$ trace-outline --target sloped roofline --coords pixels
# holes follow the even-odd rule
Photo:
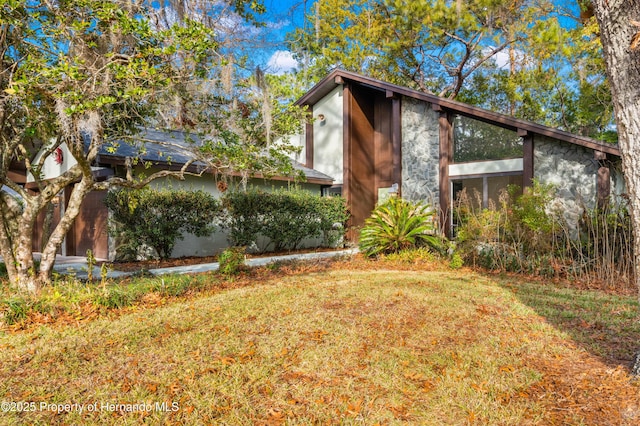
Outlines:
[[[621,156],[618,145],[604,142],[591,138],[570,133],[565,131],[481,108],[416,90],[386,82],[352,72],[339,69],[334,69],[296,102],[297,105],[308,105],[312,106],[338,86],[347,83],[353,83],[373,89],[403,96],[427,102],[438,106],[443,110],[469,117],[515,131],[526,131],[534,134],[541,135],[617,156]]]
[[[163,142],[170,142],[179,145],[185,138],[186,133],[178,130],[143,128],[138,135],[134,135],[133,139],[144,140],[143,144],[147,147],[144,153],[138,153],[138,145],[133,145],[120,140],[114,153],[109,151],[108,144],[102,146],[97,159],[98,163],[108,165],[124,165],[127,157],[136,157],[155,166],[168,170],[179,170],[191,159],[185,155],[185,150],[162,145]],[[295,169],[304,173],[306,180],[302,183],[317,184],[323,186],[331,186],[334,181],[332,177],[314,169],[309,168],[292,159],[292,164]],[[198,173],[205,171],[213,172],[206,164],[197,161],[189,166],[187,172]],[[285,181],[293,181],[295,177],[275,175],[268,180]],[[266,177],[257,172],[253,177],[258,179]],[[231,175],[240,175],[236,172]]]

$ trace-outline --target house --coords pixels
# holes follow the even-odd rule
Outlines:
[[[497,200],[498,192],[512,183],[525,188],[531,186],[534,179],[556,185],[559,199],[567,215],[575,218],[581,216],[583,203],[590,207],[607,202],[611,195],[623,193],[624,187],[620,164],[620,153],[617,146],[436,96],[338,69],[333,71],[295,102],[308,107],[313,119],[306,124],[301,161],[305,166],[326,174],[334,178],[334,184],[328,191],[342,194],[351,208],[353,226],[360,227],[378,202],[388,196],[389,192],[397,192],[405,199],[428,202],[440,211],[441,228],[449,236],[453,224],[452,211],[455,195],[463,189],[478,190],[484,207]]]
[[[113,176],[124,176],[127,171],[126,163],[132,158],[139,158],[133,168],[133,175],[148,175],[160,170],[179,170],[193,158],[182,148],[185,144],[185,132],[145,129],[135,137],[139,141],[145,141],[144,145],[124,143],[103,146],[92,169],[97,181],[105,180]],[[72,256],[85,256],[89,248],[96,258],[113,259],[115,255],[115,245],[108,232],[109,214],[104,202],[106,191],[91,191],[82,203],[81,210],[66,238],[60,250],[60,254]],[[186,175],[184,180],[180,181],[172,178],[162,178],[154,181],[149,185],[159,188],[164,187],[192,189],[202,189],[216,196],[221,196],[218,176],[207,170],[203,162],[195,162],[188,167],[187,172],[200,175]],[[193,256],[206,256],[215,254],[228,246],[226,234],[218,232],[209,237],[198,237],[191,235],[177,242],[172,253],[172,257]],[[43,179],[59,176],[76,163],[64,144],[56,152],[44,161]],[[306,175],[306,181],[296,185],[314,193],[321,194],[324,189],[332,186],[333,178],[294,161],[294,168]],[[259,186],[269,189],[288,186],[294,178],[277,176],[267,179],[257,176],[249,179],[248,185]],[[68,186],[53,202],[52,211],[52,227],[58,222],[73,188]],[[37,190],[32,178],[17,161],[11,175],[14,181],[24,185],[27,189]],[[35,227],[34,250],[39,252],[45,220],[43,213],[39,218],[40,226]],[[141,155],[140,146],[144,147]]]

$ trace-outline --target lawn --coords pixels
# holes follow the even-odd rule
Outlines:
[[[640,386],[627,373],[640,333],[636,298],[493,277],[468,271],[424,270],[394,270],[342,262],[325,270],[268,276],[253,284],[138,305],[75,323],[68,321],[0,332],[0,393],[3,403],[2,424],[159,424],[434,424],[526,425],[531,424],[638,424],[640,420]]]

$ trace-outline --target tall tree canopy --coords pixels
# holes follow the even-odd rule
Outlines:
[[[597,65],[600,48],[592,23],[580,19],[578,7],[560,8],[557,1],[543,0],[482,0],[462,1],[440,0],[421,1],[355,0],[316,0],[306,26],[289,35],[290,46],[302,64],[309,64],[305,75],[314,81],[327,73],[330,68],[339,67],[508,114],[591,136],[605,138],[612,120],[609,95],[602,66]]]
[[[260,1],[230,0],[225,2],[117,0],[6,0],[0,7],[0,207],[0,251],[12,282],[33,291],[49,280],[56,253],[79,211],[80,205],[89,191],[114,185],[142,186],[153,179],[173,174],[182,176],[188,164],[179,172],[162,171],[138,180],[130,175],[97,183],[91,169],[101,148],[117,141],[133,141],[141,128],[153,124],[199,132],[207,139],[204,148],[194,151],[194,158],[209,162],[220,169],[272,168],[287,163],[282,155],[274,159],[263,156],[276,125],[270,107],[277,102],[265,83],[256,84],[257,89],[249,89],[252,77],[239,82],[233,72],[233,61],[225,50],[232,37],[233,28],[222,29],[220,22],[251,23],[262,10]],[[40,266],[34,263],[32,249],[33,232],[37,217],[63,188],[75,184],[63,216],[44,246]],[[45,160],[54,155],[64,143],[77,163],[59,176],[43,180],[42,174]],[[30,190],[16,178],[18,170],[32,178],[36,186]]]

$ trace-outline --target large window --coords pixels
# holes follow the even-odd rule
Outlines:
[[[454,140],[453,159],[454,163],[478,161],[501,160],[519,158],[523,157],[523,145],[522,138],[517,135],[517,132],[506,129],[487,123],[462,116],[456,116],[453,123],[454,135]]]
[[[480,177],[474,177],[459,179],[453,179],[451,182],[452,196],[452,209],[454,213],[450,219],[454,236],[459,223],[461,211],[463,212],[468,210],[477,211],[488,208],[500,208],[500,198],[503,192],[511,186],[517,187],[516,197],[522,193],[522,182],[523,177],[521,173],[512,173],[514,174],[494,175],[488,175]]]
[[[522,184],[522,173],[492,176],[491,175],[480,177],[469,178],[452,180],[453,200],[457,202],[464,191],[466,197],[473,208],[480,208],[499,207],[500,194],[510,186],[517,186],[521,188]]]

